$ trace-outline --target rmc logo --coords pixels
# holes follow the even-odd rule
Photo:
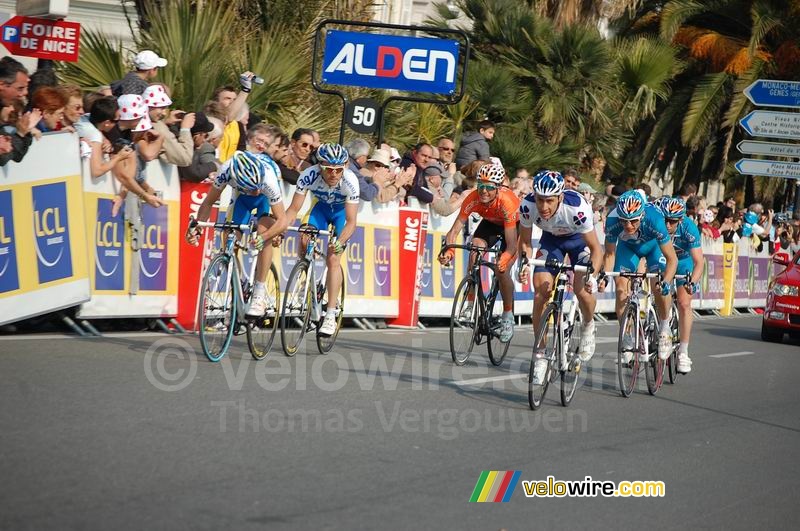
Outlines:
[[[396,36],[331,30],[326,33],[322,81],[331,84],[443,94],[453,94],[456,88],[456,70],[458,63],[458,42],[453,40]]]

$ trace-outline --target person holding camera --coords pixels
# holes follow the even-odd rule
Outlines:
[[[245,149],[240,140],[244,140],[245,132],[244,125],[240,123],[239,119],[246,108],[246,101],[252,89],[254,84],[263,84],[264,80],[249,71],[240,74],[239,81],[241,89],[237,95],[233,86],[220,87],[216,90],[214,96],[214,101],[224,114],[225,120],[225,127],[219,147],[219,159],[223,162],[228,161],[235,151]]]

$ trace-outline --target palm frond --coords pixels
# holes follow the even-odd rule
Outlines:
[[[121,41],[108,39],[102,32],[86,29],[81,32],[80,57],[77,63],[58,62],[56,68],[59,79],[64,83],[76,84],[83,89],[94,90],[101,86],[110,84],[111,82],[122,78],[128,70],[125,58],[125,53]]]
[[[731,87],[731,76],[724,72],[709,74],[700,79],[694,91],[683,122],[681,138],[683,145],[697,147],[709,132],[713,123],[718,119]]]
[[[660,36],[667,42],[672,42],[677,33],[686,22],[694,16],[703,12],[706,8],[703,2],[696,0],[672,0],[666,4],[661,12],[660,25]]]

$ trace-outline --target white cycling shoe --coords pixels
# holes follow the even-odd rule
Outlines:
[[[535,362],[533,374],[533,379],[532,383],[535,385],[542,385],[544,382],[545,374],[547,370],[548,362],[545,358],[538,358]]]
[[[267,310],[268,304],[267,297],[263,295],[254,295],[251,300],[246,315],[249,317],[259,317],[265,314]]]
[[[459,320],[464,321],[471,321],[473,316],[474,301],[469,301],[463,306],[459,316]]]
[[[513,317],[508,319],[501,319],[500,322],[501,328],[499,334],[499,338],[502,343],[508,343],[512,339],[514,332],[514,326]]]
[[[581,334],[578,352],[579,357],[581,362],[588,362],[592,357],[595,351],[595,327],[594,322],[590,322],[581,328]]]
[[[333,335],[336,331],[337,323],[336,314],[335,310],[327,312],[318,331],[319,336],[329,337]]]
[[[691,370],[692,362],[690,358],[687,353],[680,353],[678,356],[677,365],[676,369],[678,373],[684,374],[688,374]]]
[[[668,359],[672,351],[673,346],[672,339],[672,333],[669,331],[659,333],[658,348],[658,355],[661,360],[665,360]]]

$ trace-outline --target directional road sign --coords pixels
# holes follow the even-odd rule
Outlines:
[[[800,108],[800,82],[794,81],[787,81],[759,79],[744,90],[744,93],[749,100],[756,105],[771,107],[793,107]]]
[[[769,176],[800,179],[800,163],[792,163],[769,160],[741,159],[734,166],[740,174],[752,175]]]
[[[766,155],[788,157],[800,157],[800,144],[777,143],[754,141],[741,141],[737,146],[738,151],[744,154]]]
[[[758,110],[750,113],[740,120],[740,124],[749,135],[756,136],[774,138],[800,139],[800,113],[765,111]]]

